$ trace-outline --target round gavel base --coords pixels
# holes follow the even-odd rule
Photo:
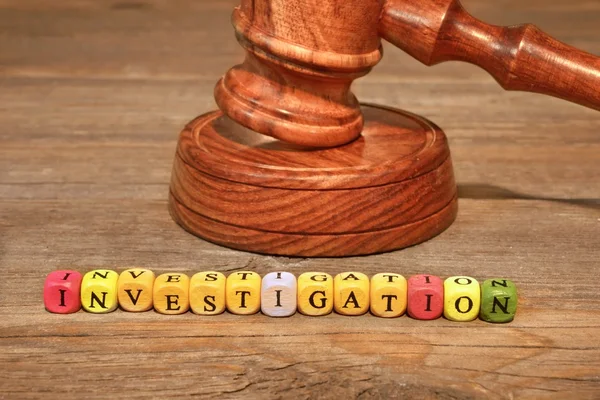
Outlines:
[[[450,155],[445,135],[437,126],[423,118],[403,111],[372,105],[362,105],[365,122],[362,136],[349,144],[335,148],[317,149],[298,147],[258,134],[235,123],[217,111],[200,116],[188,124],[180,136],[174,163],[169,198],[170,213],[176,222],[193,234],[212,242],[236,249],[266,254],[293,256],[320,256],[327,257],[361,255],[390,251],[423,242],[442,232],[454,221],[457,211],[457,196]]]

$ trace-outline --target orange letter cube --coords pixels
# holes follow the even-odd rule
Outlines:
[[[406,311],[407,303],[407,281],[402,275],[391,273],[382,273],[372,276],[370,290],[370,309],[372,314],[379,317],[389,318],[401,316]]]
[[[188,311],[189,307],[189,277],[182,273],[166,273],[157,277],[154,283],[153,294],[154,309],[159,313],[172,315],[177,314],[182,314]]]
[[[370,300],[370,280],[365,274],[357,272],[347,272],[336,275],[334,279],[334,307],[336,312],[343,315],[361,315],[365,313],[369,310]]]
[[[333,309],[333,279],[330,274],[319,272],[307,272],[300,275],[297,280],[297,307],[299,312],[305,315],[314,316],[320,316],[329,314]]]
[[[190,306],[193,312],[200,315],[215,315],[223,313],[225,309],[226,295],[225,291],[227,278],[222,273],[214,271],[195,273],[190,280]]]
[[[153,288],[155,277],[153,271],[139,268],[134,268],[123,271],[119,276],[117,286],[119,304],[123,310],[133,312],[149,311],[153,306]]]
[[[250,271],[241,271],[232,273],[227,277],[226,288],[226,304],[227,310],[231,313],[241,315],[248,315],[257,313],[260,309],[261,305],[261,277],[258,273]]]

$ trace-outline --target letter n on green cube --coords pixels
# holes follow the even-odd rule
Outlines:
[[[505,323],[513,320],[517,309],[517,291],[516,286],[512,281],[502,278],[490,279],[484,281],[481,286],[481,301],[480,318],[485,321],[495,323]]]

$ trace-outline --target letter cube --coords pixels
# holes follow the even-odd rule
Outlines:
[[[297,282],[297,307],[299,312],[305,315],[312,316],[320,316],[329,314],[333,309],[333,280],[332,276],[326,273],[318,272],[308,272],[300,275]]]
[[[190,306],[193,312],[200,315],[215,315],[223,313],[226,307],[226,282],[227,278],[222,273],[214,271],[207,271],[194,274],[190,281]]]
[[[189,307],[189,278],[186,274],[180,273],[165,273],[157,277],[154,283],[153,290],[153,298],[154,308],[158,313],[171,315],[182,314],[188,311]]]
[[[516,286],[512,281],[501,278],[495,279],[489,279],[484,281],[481,286],[481,301],[480,318],[486,322],[503,323],[513,321],[517,307],[517,291]]]
[[[422,274],[410,277],[407,284],[408,299],[407,312],[410,317],[420,320],[431,320],[436,319],[442,316],[444,308],[444,287],[443,282],[439,277],[431,275]]]
[[[296,278],[292,273],[286,272],[274,272],[266,274],[262,279],[261,300],[261,310],[263,314],[273,317],[285,317],[293,315],[296,311],[297,305],[297,285]]]
[[[344,315],[361,315],[365,313],[369,310],[370,291],[370,283],[369,279],[365,274],[356,272],[346,272],[337,275],[334,279],[334,308],[337,313]]]
[[[44,284],[44,288],[43,295],[45,307],[47,310],[53,313],[65,314],[74,313],[80,310],[81,306],[80,292],[82,276],[79,272],[70,270],[57,270],[48,274]]]
[[[84,310],[93,313],[106,313],[114,311],[118,307],[117,289],[118,275],[115,271],[103,269],[98,269],[87,272],[83,277],[81,285],[81,302]]]
[[[370,290],[370,305],[371,313],[379,317],[383,317],[388,318],[401,316],[406,311],[407,303],[407,281],[402,275],[390,273],[382,273],[374,275],[371,279]]]
[[[131,312],[140,312],[147,311],[153,308],[153,287],[155,278],[155,274],[151,270],[138,268],[124,270],[119,276],[117,284],[117,295],[119,304],[123,310]]]
[[[256,313],[260,310],[261,302],[260,294],[261,290],[261,278],[259,274],[251,271],[232,272],[227,278],[226,287],[226,306],[228,311],[234,314],[243,315],[248,315]]]
[[[446,279],[444,283],[444,315],[448,320],[464,322],[476,319],[480,311],[481,293],[478,281],[471,277],[463,276],[455,276]]]

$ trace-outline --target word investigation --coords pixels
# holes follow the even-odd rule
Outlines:
[[[197,315],[217,315],[226,311],[239,315],[250,315],[260,312],[271,317],[288,317],[298,312],[310,316],[324,316],[334,311],[340,315],[357,316],[369,312],[377,317],[392,318],[407,314],[414,319],[431,320],[444,316],[447,320],[467,322],[479,318],[485,321],[499,323],[513,321],[517,306],[517,293],[515,284],[506,278],[487,279],[480,285],[476,279],[466,276],[455,276],[443,280],[436,276],[423,274],[413,276],[408,279],[396,273],[380,273],[370,277],[360,272],[345,272],[334,276],[320,272],[306,272],[297,277],[289,272],[271,272],[262,277],[253,271],[232,272],[228,277],[217,271],[200,272],[190,277],[182,273],[167,273],[157,276],[150,269],[134,268],[119,273],[105,269],[91,270],[84,275],[72,270],[60,270],[52,272],[47,276],[44,287],[44,300],[46,309],[54,313],[65,314],[77,312],[82,308],[89,313],[108,313],[118,308],[130,312],[141,312],[153,309],[162,314],[181,314],[190,310]]]

